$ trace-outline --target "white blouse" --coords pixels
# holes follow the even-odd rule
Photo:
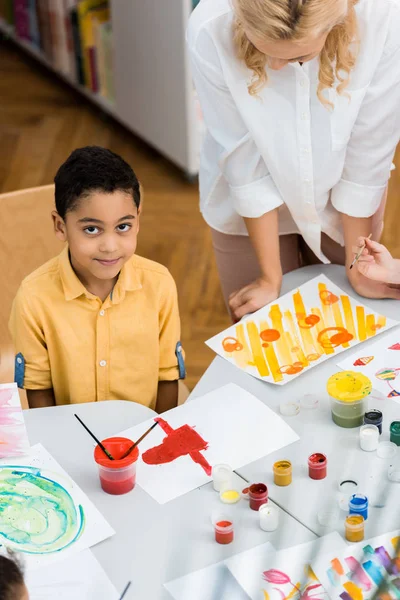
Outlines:
[[[253,73],[236,57],[232,36],[233,11],[229,0],[202,0],[190,18],[187,36],[193,76],[203,113],[206,129],[201,156],[200,179],[200,198],[201,210],[207,223],[216,230],[229,234],[248,234],[242,217],[258,217],[278,207],[280,211],[280,234],[301,233],[308,245],[324,263],[330,262],[321,252],[321,231],[343,246],[343,235],[338,211],[354,217],[369,217],[377,211],[390,175],[391,163],[400,134],[400,0],[360,0],[356,7],[361,41],[356,66],[352,72],[346,95],[339,96],[334,89],[326,90],[326,96],[334,105],[334,111],[326,107],[317,98],[319,58],[303,64],[289,64],[279,72],[268,69],[268,82],[257,97],[250,96],[247,87]]]

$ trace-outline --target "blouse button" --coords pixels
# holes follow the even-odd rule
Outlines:
[[[107,362],[105,360],[101,360],[99,363],[100,366],[102,367],[106,366]]]

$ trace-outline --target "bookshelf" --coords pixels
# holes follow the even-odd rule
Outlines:
[[[179,167],[190,181],[197,176],[199,165],[199,154],[202,126],[200,114],[196,103],[185,42],[186,25],[193,7],[193,0],[147,0],[143,2],[128,0],[109,0],[111,19],[113,54],[112,80],[113,98],[109,98],[82,85],[65,69],[61,70],[45,53],[42,49],[28,39],[21,39],[14,26],[8,23],[0,16],[0,32],[14,41],[17,45],[114,118],[159,151]],[[75,0],[67,0],[66,4],[72,5]]]

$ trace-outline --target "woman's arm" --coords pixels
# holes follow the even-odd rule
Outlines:
[[[257,218],[245,218],[246,226],[260,266],[261,277],[251,284],[235,292],[230,296],[229,303],[233,318],[237,321],[245,315],[254,311],[274,300],[279,296],[281,286],[282,276],[279,248],[278,209],[275,209]]]

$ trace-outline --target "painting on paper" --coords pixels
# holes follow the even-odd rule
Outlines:
[[[0,458],[21,456],[29,453],[30,447],[18,391],[16,382],[8,384],[0,384]]]
[[[264,381],[280,385],[287,383],[314,366],[392,327],[397,323],[375,312],[344,292],[324,276],[320,275],[249,316],[206,342],[212,350],[246,372]]]
[[[333,550],[316,558],[313,563],[313,568],[332,600],[383,600],[387,600],[399,598],[400,592],[400,532],[398,531],[376,537],[348,547],[345,551],[338,553]]]
[[[338,364],[342,369],[363,372],[371,381],[374,389],[377,390],[387,397],[392,399],[400,403],[400,328],[396,328],[387,335],[381,336],[372,344],[365,344],[359,348],[356,352],[349,354]]]
[[[251,394],[234,384],[229,384],[204,396],[184,404],[119,434],[135,441],[156,421],[160,424],[140,443],[140,455],[137,467],[137,483],[161,504],[165,503],[194,489],[210,481],[212,468],[216,464],[227,463],[234,469],[244,466],[297,440],[298,436],[279,416]]]
[[[90,547],[112,535],[114,531],[90,500],[42,446],[38,444],[31,448],[31,454],[27,457],[0,460],[0,544],[12,550],[24,554],[28,569],[44,566],[51,562]]]
[[[336,531],[324,537],[296,546],[279,551],[271,550],[268,544],[262,545],[227,559],[225,563],[238,582],[252,600],[327,600],[328,597],[324,588],[311,567],[312,560],[320,553],[325,553],[330,549],[339,553],[345,547],[345,543]]]

